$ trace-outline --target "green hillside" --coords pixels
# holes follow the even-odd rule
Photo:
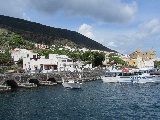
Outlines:
[[[109,51],[115,51],[110,49],[95,41],[91,39],[84,36],[84,35],[77,33],[79,32],[72,31],[65,29],[56,28],[43,25],[42,25],[38,23],[28,21],[21,19],[11,17],[0,15],[0,26],[1,30],[3,29],[7,30],[9,34],[17,34],[25,40],[32,42],[41,43],[43,43],[47,45],[56,45],[58,44],[63,45],[67,44],[72,47],[75,46],[80,47],[84,47],[92,49],[102,50]],[[1,36],[1,40],[4,40],[4,37],[2,34],[3,38]],[[5,38],[5,39],[9,39],[10,38]],[[9,37],[11,35],[7,36]]]

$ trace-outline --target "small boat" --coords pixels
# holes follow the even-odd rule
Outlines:
[[[19,82],[18,87],[23,88],[33,88],[37,87],[37,84],[31,83],[20,83]]]
[[[0,92],[3,91],[7,91],[11,90],[11,87],[9,86],[4,85],[0,85]]]
[[[63,77],[62,80],[62,85],[66,88],[73,88],[78,89],[76,88],[81,88],[82,83],[79,82],[75,80],[68,78],[65,80]]]

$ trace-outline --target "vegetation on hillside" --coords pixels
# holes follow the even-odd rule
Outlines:
[[[47,59],[50,53],[51,54],[55,54],[66,55],[73,59],[75,61],[79,60],[89,62],[93,64],[93,66],[102,66],[102,60],[103,62],[105,57],[104,53],[94,52],[90,51],[84,52],[79,50],[78,48],[82,48],[85,47],[91,49],[95,49],[99,50],[110,51],[108,52],[114,51],[104,46],[99,43],[84,36],[74,31],[67,30],[65,29],[55,28],[24,20],[10,17],[5,17],[7,16],[0,15],[0,42],[1,50],[3,49],[7,51],[3,54],[2,52],[0,55],[0,65],[14,65],[13,60],[9,54],[9,50],[12,49],[18,48],[32,50],[35,52],[45,56]],[[43,50],[36,48],[34,43],[49,45],[50,49],[46,50]],[[62,47],[66,45],[77,50],[73,52],[65,49],[60,50],[59,48],[64,48]],[[23,61],[19,60],[17,64],[20,66],[22,66]]]
[[[105,54],[102,52],[99,53],[99,52],[88,51],[84,52],[78,50],[73,52],[68,50],[63,49],[61,50],[57,49],[49,50],[37,49],[33,51],[37,53],[40,55],[42,55],[46,57],[47,59],[49,56],[49,54],[53,54],[66,55],[70,58],[74,60],[72,61],[84,61],[89,62],[93,64],[93,66],[102,66],[102,60],[103,62],[105,58]]]
[[[3,65],[11,65],[11,62],[13,65],[13,60],[11,58],[8,50],[18,48],[22,48],[30,50],[31,48],[35,53],[39,53],[41,55],[45,56],[47,59],[49,56],[49,54],[55,54],[66,55],[73,59],[75,61],[79,60],[83,61],[87,61],[93,63],[94,66],[102,66],[102,62],[104,59],[104,53],[94,52],[89,51],[85,52],[79,51],[79,49],[75,49],[77,50],[73,52],[65,49],[60,50],[59,48],[63,48],[63,45],[56,45],[54,48],[46,50],[42,49],[40,49],[36,48],[34,44],[30,42],[23,39],[23,38],[16,34],[5,29],[0,29],[0,40],[1,38],[0,45],[5,47],[3,48],[6,50],[5,54],[0,54],[1,59],[0,64]],[[20,66],[22,66],[22,60],[21,60],[16,63]],[[71,44],[74,46],[74,43],[72,42],[68,43]],[[66,40],[66,44],[68,44],[67,42]]]
[[[5,54],[0,53],[0,65],[7,66],[13,65],[14,63],[13,59],[12,59],[10,54],[8,50],[4,53]]]
[[[123,66],[127,66],[127,63],[118,56],[117,54],[113,53],[114,54],[110,54],[109,57],[109,62],[113,64],[118,64]]]
[[[72,48],[73,43],[75,43],[74,46],[77,45],[77,47],[84,47],[92,49],[102,50],[109,51],[114,51],[93,40],[89,39],[89,38],[82,35],[77,32],[68,30],[67,29],[63,29],[51,27],[39,24],[39,23],[32,22],[16,18],[9,17],[1,15],[0,16],[0,28],[4,28],[13,32],[20,36],[24,39],[29,41],[39,43],[43,43],[47,45],[65,45],[67,40],[67,44],[71,45]]]

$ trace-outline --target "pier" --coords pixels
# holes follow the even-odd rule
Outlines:
[[[97,80],[101,79],[101,75],[103,75],[104,71],[98,71],[93,70],[95,71],[91,71],[75,72],[71,72],[65,71],[67,72],[62,72],[44,73],[10,73],[0,74],[0,91],[8,91],[12,89],[13,88],[32,88],[44,85],[47,86],[53,86],[57,84],[61,84],[62,82],[62,77],[66,79],[69,77],[75,80],[75,81],[84,82],[90,81]]]

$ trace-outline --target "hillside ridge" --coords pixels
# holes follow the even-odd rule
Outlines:
[[[88,48],[92,49],[108,51],[109,52],[117,52],[114,50],[112,50],[93,40],[75,31],[68,30],[66,29],[56,28],[40,24],[41,23],[32,22],[25,20],[17,18],[1,15],[0,16],[0,28],[4,28],[13,32],[19,35],[26,40],[39,43],[44,43],[48,45],[56,44],[61,41],[64,40],[72,41],[73,42],[79,46]],[[62,42],[61,44],[63,44]]]

